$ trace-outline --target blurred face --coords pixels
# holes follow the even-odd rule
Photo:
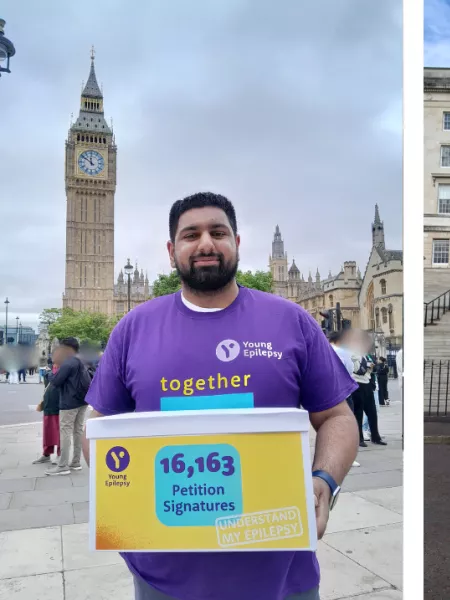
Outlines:
[[[239,236],[235,237],[226,214],[215,206],[189,210],[180,217],[174,243],[168,241],[168,249],[172,268],[176,269],[183,283],[193,290],[206,292],[217,291],[227,286],[235,277],[237,270],[239,258],[238,250],[240,242]]]

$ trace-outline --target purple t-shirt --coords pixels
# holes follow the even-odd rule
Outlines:
[[[357,388],[318,325],[311,316],[298,305],[277,296],[241,287],[237,299],[226,309],[216,312],[194,312],[183,304],[180,293],[155,299],[136,308],[121,320],[114,330],[98,368],[86,400],[98,412],[107,415],[136,411],[148,411],[217,408],[280,407],[302,407],[311,412],[318,412],[331,408],[347,398]],[[124,553],[123,557],[130,569],[159,591],[180,600],[284,600],[287,596],[312,589],[319,585],[319,567],[314,552],[272,552],[234,553]]]

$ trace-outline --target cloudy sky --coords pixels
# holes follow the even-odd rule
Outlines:
[[[426,67],[450,67],[450,46],[449,42],[450,32],[450,0],[425,0],[424,7],[424,62]]]
[[[118,183],[115,208],[115,251],[116,275],[128,256],[148,271],[151,280],[170,269],[166,253],[168,211],[174,200],[197,191],[210,190],[227,195],[236,205],[242,239],[241,266],[245,269],[266,269],[275,225],[279,223],[290,262],[294,256],[301,271],[338,272],[344,260],[356,260],[363,272],[370,249],[374,205],[378,202],[390,249],[400,249],[402,244],[402,29],[400,0],[213,0],[147,0],[98,0],[94,3],[5,0],[1,16],[7,21],[5,33],[17,46],[11,73],[0,78],[1,149],[0,174],[1,221],[0,264],[1,295],[10,297],[10,310],[32,325],[42,308],[60,306],[64,283],[65,224],[64,145],[72,111],[77,116],[82,82],[88,78],[90,46],[95,44],[97,78],[103,84],[106,116],[113,119],[118,149]]]

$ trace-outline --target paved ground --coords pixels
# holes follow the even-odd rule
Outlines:
[[[432,444],[425,444],[424,455],[424,470],[425,474],[424,485],[424,567],[425,577],[424,586],[425,600],[438,600],[450,598],[450,547],[449,543],[450,531],[450,475],[448,467],[450,460],[450,445]],[[449,430],[446,435],[450,435]]]
[[[11,384],[5,383],[5,378],[2,374],[0,377],[0,425],[4,425],[35,422],[41,420],[42,416],[35,412],[34,407],[40,400],[44,389],[43,384],[39,385],[38,380],[38,374],[27,378],[27,383],[15,384]]]
[[[68,477],[45,478],[45,466],[29,464],[39,453],[42,438],[40,425],[0,427],[0,600],[124,600],[133,598],[131,577],[116,553],[92,553],[88,551],[88,478],[87,468]],[[326,536],[320,544],[318,554],[322,569],[321,600],[353,599],[368,600],[400,600],[402,581],[402,482],[401,407],[398,385],[394,381],[391,385],[392,406],[380,410],[380,430],[389,445],[385,447],[370,446],[361,451],[358,459],[362,467],[353,469],[345,482],[343,492],[330,521]],[[35,390],[39,396],[39,386],[29,386]]]

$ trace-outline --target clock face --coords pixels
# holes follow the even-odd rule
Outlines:
[[[92,150],[87,150],[80,154],[78,160],[78,165],[81,171],[89,175],[97,175],[103,171],[104,167],[104,159],[102,155],[96,151]]]

